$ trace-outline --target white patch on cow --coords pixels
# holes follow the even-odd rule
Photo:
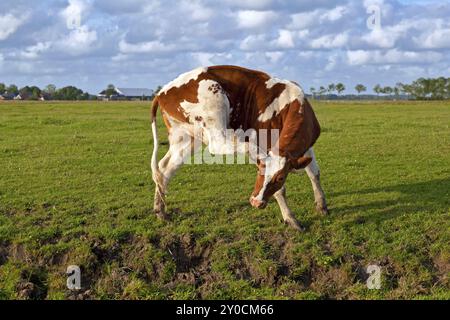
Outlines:
[[[283,169],[286,163],[286,158],[281,156],[277,155],[270,151],[267,157],[263,160],[265,164],[264,179],[263,185],[261,189],[256,197],[254,197],[256,200],[261,201],[263,200],[263,196],[267,186],[277,172]]]
[[[210,80],[203,80],[199,82],[197,97],[198,102],[194,103],[185,100],[179,104],[184,113],[188,116],[190,123],[194,123],[197,118],[201,118],[207,127],[221,129],[226,128],[227,125],[230,108],[229,100],[222,90],[220,86],[216,81]]]
[[[175,79],[168,83],[160,90],[160,94],[165,94],[172,88],[176,87],[178,88],[188,83],[189,81],[197,79],[199,75],[207,71],[207,67],[200,67],[180,75]]]
[[[266,107],[265,111],[258,116],[258,121],[263,122],[270,120],[274,115],[278,115],[286,106],[298,99],[300,103],[304,103],[304,93],[301,87],[291,81],[278,79],[279,78],[272,78],[266,81],[266,85],[267,89],[271,89],[275,85],[279,83],[284,84],[285,88],[278,97],[273,100],[270,105]]]
[[[231,110],[228,98],[218,82],[206,79],[199,82],[197,97],[198,102],[194,103],[186,101],[181,102],[180,106],[189,119],[189,123],[194,126],[201,127],[203,135],[202,139],[204,143],[208,145],[209,149],[212,154],[230,154],[234,153],[234,145],[227,143],[226,132]]]

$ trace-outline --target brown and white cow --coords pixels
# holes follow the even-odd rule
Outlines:
[[[257,160],[258,172],[254,189],[250,198],[251,206],[258,208],[264,208],[272,194],[280,206],[284,221],[295,229],[303,230],[287,205],[285,194],[285,183],[288,173],[304,168],[312,183],[317,211],[328,214],[325,196],[320,184],[320,173],[312,147],[320,133],[320,127],[313,111],[300,86],[293,82],[274,78],[265,73],[236,66],[213,66],[205,68],[199,68],[183,74],[163,87],[153,102],[152,117],[152,128],[154,143],[152,158],[152,167],[153,179],[156,184],[154,210],[158,217],[166,219],[164,195],[170,179],[183,162],[183,157],[191,154],[192,149],[202,144],[193,143],[197,138],[194,129],[199,124],[202,130],[202,142],[208,145],[210,153],[218,155],[233,154],[238,150],[248,150],[248,146],[238,144],[248,144],[235,138],[235,143],[223,144],[225,132],[229,129],[279,130],[279,140],[269,143],[266,154]],[[161,161],[157,162],[158,139],[156,129],[156,116],[158,107],[160,107],[165,124],[168,129],[170,148]],[[183,139],[177,134],[180,130],[190,136],[190,140]]]

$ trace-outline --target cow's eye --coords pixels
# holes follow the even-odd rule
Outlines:
[[[283,182],[285,178],[284,176],[278,176],[276,179],[277,182]]]

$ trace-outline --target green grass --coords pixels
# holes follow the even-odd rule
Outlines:
[[[287,182],[288,200],[297,217],[307,228],[306,233],[298,233],[281,224],[281,214],[273,201],[264,211],[251,208],[248,199],[253,187],[256,171],[252,165],[185,165],[170,183],[167,200],[172,219],[170,223],[158,221],[152,213],[153,191],[150,168],[151,140],[149,103],[0,103],[0,299],[30,298],[41,299],[87,298],[94,299],[237,299],[241,298],[308,299],[334,298],[339,299],[433,298],[450,299],[449,279],[450,263],[450,107],[448,102],[316,102],[312,103],[323,129],[315,148],[322,174],[322,181],[332,215],[323,218],[314,212],[312,190],[306,175],[290,175]],[[75,293],[66,289],[66,267],[73,263],[82,268],[82,291]],[[382,271],[382,287],[379,291],[366,289],[364,271],[369,264],[378,264]],[[167,149],[167,136],[160,120],[161,157]]]

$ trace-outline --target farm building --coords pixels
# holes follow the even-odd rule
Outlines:
[[[20,93],[14,97],[14,100],[27,100],[29,97],[29,93],[28,95],[25,91],[24,93]]]
[[[0,100],[12,100],[16,97],[15,96],[14,94],[5,92],[4,94],[0,95]]]
[[[114,87],[115,93],[108,98],[106,94],[106,90],[101,91],[97,96],[99,100],[146,100],[150,99],[153,95],[154,91],[150,89],[140,88],[122,88]]]

